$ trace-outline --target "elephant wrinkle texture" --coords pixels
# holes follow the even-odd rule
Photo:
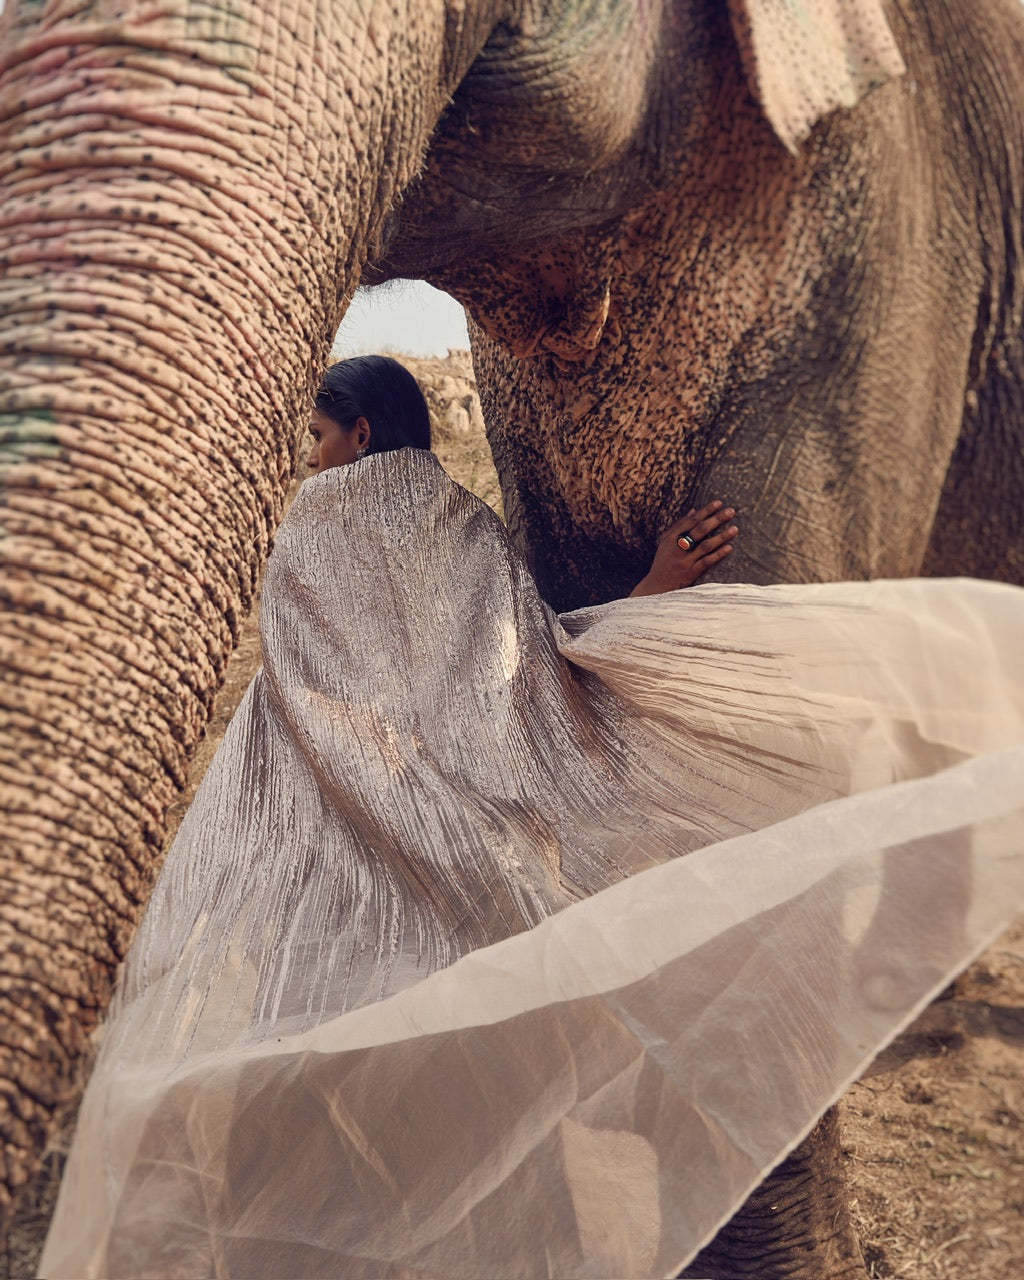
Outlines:
[[[1024,12],[1020,0],[579,0],[159,0],[6,0],[0,12],[0,799],[0,954],[11,958],[0,984],[0,1219],[14,1213],[70,1104],[157,878],[169,806],[181,791],[283,514],[310,398],[355,288],[410,276],[446,289],[467,308],[477,382],[511,538],[547,606],[562,616],[625,597],[646,571],[661,533],[684,513],[720,497],[741,513],[741,537],[706,582],[768,608],[747,588],[929,577],[1024,583]],[[863,1273],[838,1177],[840,1146],[826,1117],[692,1266],[715,1280],[845,1280]],[[576,1176],[597,1128],[569,1111],[556,1133],[566,1178],[553,1200],[576,1208],[578,1236],[592,1242],[594,1221],[620,1221]],[[549,882],[502,880],[501,920],[531,929],[577,887],[552,865]],[[492,946],[491,907],[444,900],[430,906],[480,946]],[[763,779],[736,781],[774,824],[793,775],[767,763]],[[705,1230],[683,1222],[659,1235],[654,1270]],[[454,960],[427,913],[420,973]],[[344,978],[348,1011],[374,964],[367,951]],[[625,1138],[638,1189],[662,1166]],[[508,797],[475,831],[516,827]],[[429,1209],[439,1241],[450,1225],[448,1202]],[[263,677],[246,705],[253,716],[271,693]],[[368,849],[384,836],[368,817],[358,831]],[[954,613],[975,588],[941,589]],[[937,596],[907,587],[934,621]],[[387,917],[378,943],[387,952],[400,916]],[[455,806],[450,841],[462,842],[465,815]],[[387,1171],[359,1166],[364,1191]]]
[[[280,530],[260,606],[264,666],[249,687],[172,846],[122,976],[80,1118],[41,1269],[44,1277],[675,1276],[867,1064],[1024,901],[1024,678],[1019,655],[1024,589],[963,580],[762,587],[711,585],[556,615],[543,603],[499,519],[421,450],[402,450],[325,472],[304,484]]]

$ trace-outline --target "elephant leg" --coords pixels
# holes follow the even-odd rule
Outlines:
[[[1024,228],[1020,212],[1024,160],[1019,141],[1024,131],[1024,110],[1017,73],[1003,72],[1001,66],[1018,68],[1024,58],[1024,29],[1019,5],[992,6],[984,19],[993,47],[1002,50],[1006,62],[991,61],[991,83],[985,94],[974,98],[1004,101],[1010,115],[997,127],[982,124],[970,111],[965,115],[972,155],[978,157],[987,180],[977,193],[976,219],[984,235],[983,261],[985,272],[978,298],[973,339],[966,370],[966,387],[960,431],[943,484],[922,567],[927,576],[969,575],[1024,585],[1024,398]],[[964,103],[971,102],[970,82],[959,95]],[[961,60],[974,77],[978,74],[974,60]]]
[[[921,572],[928,576],[966,575],[1024,584],[1024,509],[1019,498],[1024,489],[1024,341],[1017,335],[1015,354],[1005,347],[993,363],[1002,367],[975,392],[969,393],[960,437],[945,479]]]
[[[841,1172],[841,1154],[837,1110],[831,1107],[804,1141],[762,1183],[742,1207],[686,1269],[681,1276],[715,1280],[860,1280],[866,1276],[862,1253],[849,1219],[847,1190]]]

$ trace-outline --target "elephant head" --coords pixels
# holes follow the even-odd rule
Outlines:
[[[471,314],[475,364],[510,523],[548,599],[563,609],[625,593],[642,574],[659,532],[681,512],[721,496],[739,508],[743,535],[718,576],[760,582],[961,572],[1024,581],[1024,408],[1021,152],[1024,101],[1016,68],[1024,48],[1019,4],[759,4],[651,6],[627,26],[621,61],[611,54],[569,131],[558,133],[571,108],[522,134],[511,132],[533,88],[562,103],[572,96],[569,67],[537,46],[564,49],[567,33],[555,22],[490,43],[470,69],[432,143],[424,173],[403,202],[374,276],[418,273],[461,297]],[[594,65],[609,48],[605,14],[572,38]],[[639,69],[632,98],[622,96],[623,65]]]
[[[809,448],[822,494],[862,463],[883,481],[902,454],[872,462],[869,445],[845,421],[834,364],[861,396],[911,322],[884,323],[935,234],[937,217],[905,194],[923,176],[905,138],[926,128],[913,100],[944,109],[940,24],[907,4],[891,14],[882,0],[770,4],[768,0],[453,0],[199,4],[194,0],[9,0],[0,20],[0,422],[2,426],[3,882],[0,941],[6,958],[0,1019],[1,1200],[8,1203],[28,1177],[98,1018],[156,871],[164,811],[181,783],[274,532],[316,373],[358,280],[414,273],[451,288],[471,309],[492,439],[514,527],[551,597],[561,603],[615,593],[636,571],[665,514],[714,485],[762,516],[764,534],[733,574],[828,577],[851,530],[807,532],[776,493],[806,490],[799,465]],[[914,316],[939,306],[959,336],[928,353],[928,367],[956,366],[961,399],[928,449],[934,510],[966,392],[1017,358],[1003,336],[1017,293],[995,287],[1006,255],[998,247],[982,262],[982,232],[965,236],[953,284],[914,290]],[[873,268],[866,306],[882,336],[836,355],[848,323],[842,288],[856,289],[863,226],[918,256],[891,284]],[[965,24],[986,47],[1021,45],[1019,16],[997,0],[958,19],[959,0],[947,0],[943,22]],[[998,205],[1013,176],[1007,171],[954,200],[950,217]],[[851,499],[865,547],[880,533],[878,488]],[[920,395],[931,412],[947,392],[920,375],[897,403]],[[816,383],[828,383],[832,416],[802,411]],[[829,114],[886,82],[847,118]],[[799,337],[804,362],[772,360]],[[877,158],[897,186],[864,179]],[[901,48],[919,70],[900,84]]]

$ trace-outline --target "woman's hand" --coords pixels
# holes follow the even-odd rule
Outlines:
[[[735,516],[735,510],[716,500],[699,511],[691,511],[671,525],[660,538],[650,570],[630,594],[636,596],[659,594],[692,585],[697,579],[731,552],[733,539],[739,534],[737,527],[728,523]]]

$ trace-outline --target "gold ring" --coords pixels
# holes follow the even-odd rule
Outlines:
[[[691,551],[697,545],[695,540],[691,538],[688,534],[682,534],[677,540],[677,544],[682,550]]]

